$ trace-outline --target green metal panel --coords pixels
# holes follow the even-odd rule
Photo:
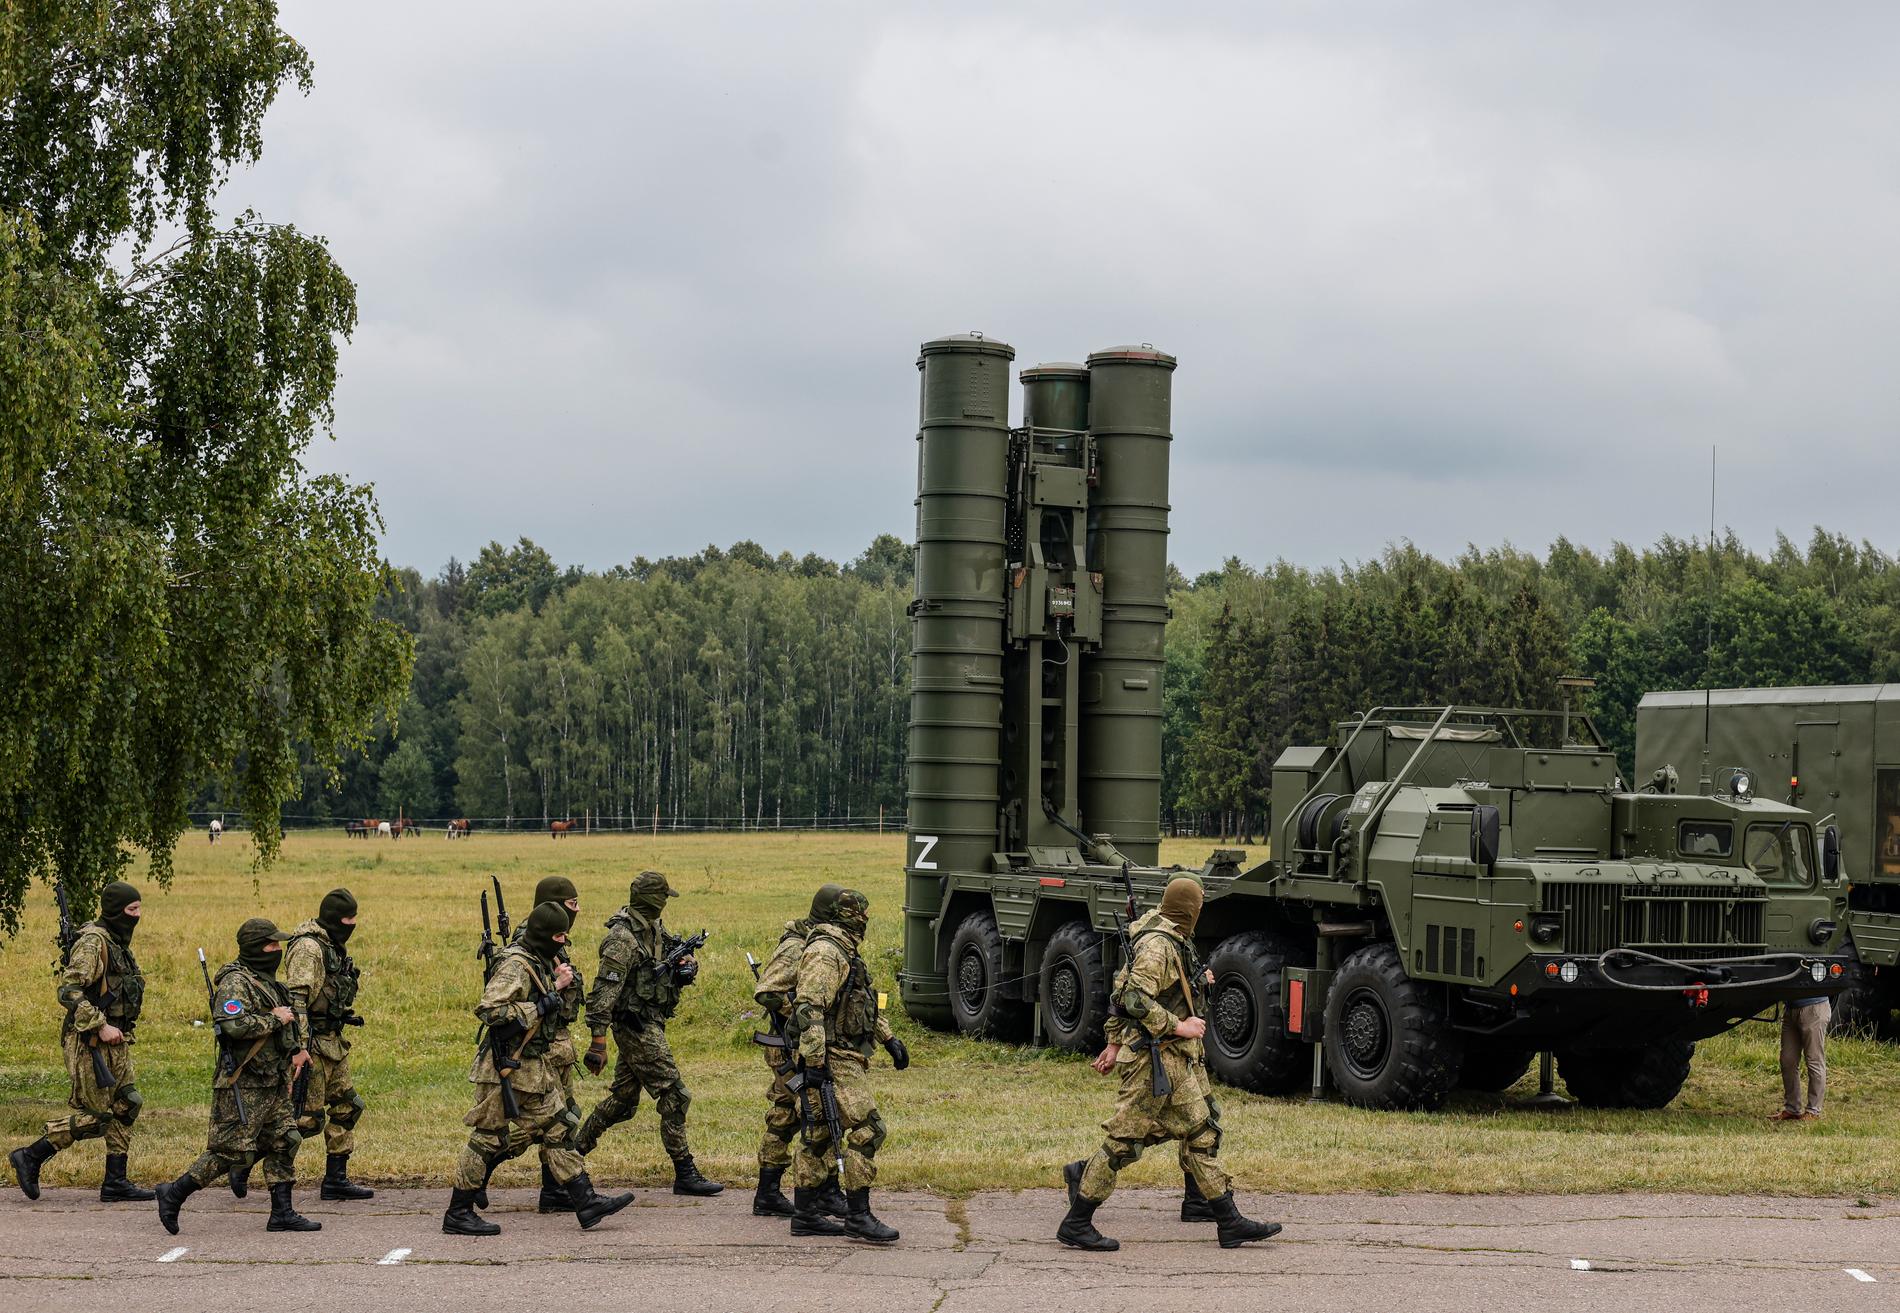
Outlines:
[[[1088,560],[1104,581],[1101,649],[1083,659],[1080,803],[1086,830],[1111,834],[1119,850],[1138,864],[1158,862],[1163,653],[1167,606],[1168,472],[1171,438],[1171,387],[1175,358],[1148,347],[1123,347],[1092,353],[1089,358],[1089,429],[1098,474],[1089,511]]]
[[[1861,961],[1870,965],[1886,967],[1900,963],[1900,914],[1859,911],[1850,911],[1847,918],[1853,941]]]
[[[933,921],[940,915],[944,873],[987,870],[997,837],[999,742],[1003,685],[1002,669],[1008,457],[1008,393],[1011,346],[974,334],[927,341],[917,362],[922,375],[917,499],[916,600],[913,605],[905,956],[901,990],[907,1008],[921,1019],[947,1019],[944,978],[935,972]]]

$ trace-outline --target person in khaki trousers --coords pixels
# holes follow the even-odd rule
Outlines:
[[[1783,1107],[1770,1119],[1777,1121],[1810,1121],[1820,1119],[1826,1084],[1826,1036],[1831,1015],[1831,1005],[1825,996],[1790,1001],[1784,1008],[1781,1033],[1780,1063],[1783,1087]],[[1800,1068],[1804,1060],[1807,1067],[1807,1098],[1805,1104],[1801,1100]]]

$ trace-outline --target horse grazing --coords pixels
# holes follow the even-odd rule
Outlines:
[[[394,823],[394,837],[399,838],[406,834],[420,834],[421,827],[413,818],[403,817]]]
[[[389,838],[393,838],[394,834],[391,824],[387,821],[375,821],[378,837]]]
[[[346,838],[362,837],[366,839],[370,829],[364,821],[352,819],[345,822],[345,832]]]
[[[556,839],[579,829],[579,823],[571,820],[550,822],[551,837]]]
[[[221,836],[223,829],[221,820],[213,818],[208,824],[208,833],[209,842],[215,844]]]
[[[446,830],[446,837],[450,839],[465,838],[469,836],[471,829],[471,822],[466,817],[449,821]]]

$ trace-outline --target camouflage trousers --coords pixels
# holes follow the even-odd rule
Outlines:
[[[540,1091],[516,1090],[519,1116],[511,1119],[504,1114],[499,1083],[478,1083],[477,1103],[464,1122],[473,1128],[458,1160],[453,1183],[456,1189],[475,1190],[482,1188],[495,1164],[517,1157],[538,1144],[542,1161],[556,1181],[564,1185],[584,1170],[583,1161],[572,1145],[577,1122],[563,1087],[557,1082],[553,1088]]]
[[[208,1186],[222,1176],[262,1159],[265,1181],[272,1185],[294,1181],[294,1161],[301,1139],[290,1093],[284,1080],[273,1080],[266,1083],[242,1082],[241,1089],[245,1120],[239,1119],[237,1091],[229,1087],[214,1089],[207,1148],[186,1171],[200,1186]]]
[[[1147,1147],[1175,1140],[1182,1172],[1193,1178],[1207,1199],[1215,1199],[1229,1192],[1230,1180],[1217,1161],[1221,1137],[1218,1106],[1210,1096],[1205,1070],[1198,1063],[1186,1071],[1187,1080],[1177,1079],[1174,1094],[1158,1098],[1152,1092],[1147,1062],[1123,1062],[1117,1067],[1120,1084],[1115,1112],[1102,1124],[1106,1137],[1102,1146],[1087,1161],[1080,1184],[1082,1197],[1098,1203],[1108,1198],[1114,1188],[1117,1174],[1137,1161]]]
[[[366,1105],[354,1087],[347,1051],[336,1057],[323,1056],[312,1049],[308,1092],[297,1123],[300,1134],[308,1141],[323,1131],[326,1153],[347,1156],[355,1150],[354,1128]]]
[[[690,1155],[685,1124],[691,1097],[668,1045],[663,1023],[649,1022],[638,1030],[616,1024],[613,1030],[617,1059],[609,1091],[591,1111],[580,1131],[576,1146],[583,1155],[590,1153],[606,1130],[634,1116],[643,1089],[652,1097],[659,1120],[661,1140],[669,1157],[677,1160]]]
[[[78,1032],[69,1032],[62,1037],[63,1055],[70,1082],[69,1107],[73,1111],[45,1123],[44,1136],[57,1149],[63,1150],[80,1140],[103,1137],[107,1154],[127,1154],[132,1129],[143,1102],[137,1090],[129,1043],[98,1046],[106,1065],[117,1084],[104,1090],[97,1084],[91,1055]]]
[[[768,1106],[765,1116],[765,1129],[760,1145],[758,1160],[762,1169],[783,1169],[791,1166],[794,1156],[792,1145],[800,1130],[801,1122],[797,1100],[786,1084],[794,1069],[790,1060],[783,1056],[784,1050],[768,1048],[764,1050],[772,1078],[767,1090]]]
[[[886,1139],[887,1129],[875,1102],[866,1062],[855,1054],[833,1053],[830,1065],[845,1142],[842,1188],[848,1191],[868,1187],[876,1180],[875,1156]],[[800,1188],[820,1188],[836,1171],[836,1158],[816,1087],[803,1092],[810,1105],[810,1124],[796,1159],[795,1185]]]

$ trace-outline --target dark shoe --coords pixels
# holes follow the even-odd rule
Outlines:
[[[267,1224],[267,1231],[313,1232],[322,1230],[321,1223],[311,1220],[296,1212],[292,1206],[292,1184],[288,1182],[270,1184],[271,1210]]]
[[[105,1172],[100,1189],[99,1197],[102,1202],[148,1202],[156,1199],[155,1191],[142,1188],[129,1180],[126,1175],[127,1154],[107,1154],[105,1162]]]
[[[473,1194],[473,1207],[479,1210],[486,1210],[489,1206],[489,1201],[487,1189],[488,1185],[501,1160],[493,1160],[486,1163],[482,1184]]]
[[[797,1212],[796,1206],[783,1194],[781,1186],[785,1168],[781,1167],[766,1168],[761,1167],[752,1207],[753,1216],[791,1217]]]
[[[455,1189],[452,1193],[450,1206],[443,1218],[442,1229],[445,1234],[473,1236],[485,1236],[499,1234],[501,1230],[499,1226],[480,1217],[475,1210],[478,1191]]]
[[[180,1176],[176,1181],[158,1186],[155,1193],[159,1217],[162,1224],[171,1235],[179,1234],[178,1217],[183,1201],[200,1188],[198,1182],[187,1173]]]
[[[847,1193],[849,1212],[844,1222],[845,1229],[852,1238],[874,1243],[889,1243],[899,1239],[899,1231],[883,1223],[871,1212],[869,1199],[870,1191],[868,1186]]]
[[[794,1212],[790,1224],[790,1234],[794,1236],[835,1236],[847,1234],[845,1225],[827,1216],[822,1204],[820,1190],[800,1187],[794,1189]]]
[[[688,1154],[674,1161],[675,1175],[672,1191],[675,1195],[706,1197],[717,1195],[723,1192],[724,1186],[705,1177],[698,1170],[692,1156]]]
[[[1211,1222],[1216,1220],[1198,1183],[1191,1173],[1184,1173],[1184,1195],[1180,1210],[1180,1220],[1184,1222]]]
[[[359,1185],[350,1180],[347,1175],[348,1154],[330,1154],[326,1160],[326,1173],[320,1188],[320,1198],[325,1201],[347,1201],[366,1200],[374,1197],[374,1190]]]
[[[248,1194],[248,1180],[255,1160],[247,1160],[242,1167],[230,1171],[227,1176],[227,1183],[232,1196],[243,1200]]]
[[[818,1208],[824,1213],[834,1218],[842,1220],[849,1215],[849,1204],[839,1185],[838,1178],[834,1174],[816,1191]]]
[[[566,1188],[555,1180],[548,1166],[544,1160],[541,1164],[541,1186],[536,1210],[541,1214],[570,1213],[576,1210]]]
[[[1107,1252],[1119,1250],[1119,1242],[1103,1235],[1094,1227],[1092,1218],[1100,1202],[1085,1199],[1080,1193],[1080,1181],[1087,1162],[1079,1160],[1066,1165],[1063,1170],[1069,1201],[1069,1209],[1058,1229],[1057,1238],[1063,1245],[1088,1251]]]
[[[596,1193],[586,1172],[582,1172],[567,1184],[567,1189],[576,1215],[583,1229],[590,1229],[603,1219],[619,1211],[632,1203],[635,1196],[630,1192],[612,1196],[602,1196]]]
[[[39,1181],[41,1165],[59,1151],[43,1136],[29,1146],[11,1151],[8,1157],[16,1179],[16,1183],[29,1200],[37,1200],[40,1194]]]
[[[1253,1221],[1240,1214],[1230,1189],[1226,1194],[1207,1202],[1218,1224],[1218,1241],[1222,1248],[1234,1248],[1246,1243],[1270,1238],[1282,1231],[1279,1223]]]

